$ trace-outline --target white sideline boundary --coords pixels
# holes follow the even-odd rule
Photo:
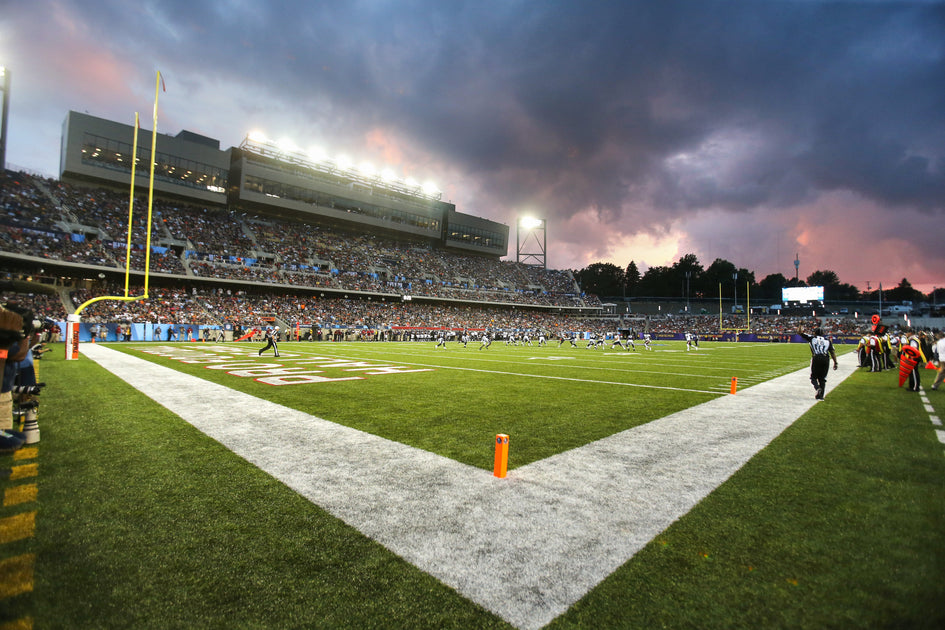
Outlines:
[[[724,481],[816,403],[806,368],[508,472],[506,479],[450,459],[311,416],[97,344],[81,344],[82,353],[226,447],[380,544],[522,630],[539,629],[561,614]],[[840,369],[828,374],[827,405],[831,389],[855,371],[855,354],[840,356]]]

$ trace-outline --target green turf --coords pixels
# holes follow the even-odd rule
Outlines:
[[[941,536],[945,528],[945,454],[916,395],[897,388],[894,375],[858,373],[803,417],[685,517],[677,522],[552,625],[556,627],[603,627],[782,628],[945,628],[945,545]],[[936,405],[940,414],[945,405],[940,399]]]
[[[0,560],[24,553],[36,554],[34,591],[0,602],[0,623],[31,616],[37,628],[506,628],[505,623],[311,504],[84,358],[69,363],[48,354],[40,374],[50,385],[42,397],[38,503],[3,508],[0,517],[38,508],[36,537],[0,547]],[[945,450],[917,396],[896,387],[895,375],[859,373],[832,392],[731,478],[554,622],[557,627],[691,628],[939,628],[945,626]],[[733,374],[748,383],[797,369],[806,362],[805,346],[719,346],[697,358],[670,351],[633,359],[634,371],[601,363],[612,360],[579,348],[567,368],[521,360],[532,349],[500,348],[483,366],[494,373],[446,369],[412,375],[440,387],[405,383],[409,375],[381,376],[360,381],[279,388],[164,359],[159,361],[291,406],[314,405],[329,419],[375,427],[407,443],[430,440],[441,454],[479,461],[488,456],[495,427],[480,407],[526,414],[521,427],[554,439],[555,445],[530,444],[513,431],[513,446],[531,454],[562,451],[561,432],[574,445],[642,420],[621,418],[634,408],[652,416],[711,395],[583,382],[564,396],[561,382],[511,374],[562,375],[641,384],[651,377],[686,388],[706,377],[723,390]],[[332,353],[377,358],[373,353],[396,352],[402,364],[467,365],[473,357],[434,355],[428,347],[373,349],[374,344],[338,344]],[[939,417],[945,417],[945,392],[927,393]],[[450,411],[427,419],[439,404],[466,411],[460,423]],[[463,442],[485,432],[484,456]],[[598,420],[593,412],[608,408],[607,403],[624,406]],[[12,466],[12,456],[3,456],[0,466]],[[622,393],[607,399],[609,388]]]
[[[489,470],[493,467],[493,438],[498,432],[512,435],[509,464],[510,469],[554,455],[728,393],[734,375],[742,387],[803,367],[809,358],[805,346],[768,344],[706,344],[704,351],[686,353],[682,342],[661,342],[656,351],[599,350],[564,347],[508,347],[498,342],[482,352],[474,342],[467,349],[452,343],[449,350],[435,350],[434,343],[311,343],[280,343],[281,359],[255,357],[258,344],[111,344],[113,348],[342,424]],[[322,366],[324,361],[311,363],[313,356],[430,371],[368,376],[360,380],[275,387],[194,363],[144,353],[166,347],[174,348],[178,356],[192,352],[194,362],[217,356],[209,350],[220,347],[252,355],[240,360],[264,364]],[[334,378],[364,374],[339,368],[324,368],[323,375]]]
[[[69,387],[52,387],[46,394],[57,401],[43,417],[39,514],[36,539],[30,546],[38,558],[35,592],[20,602],[42,628],[224,628],[505,627],[504,623],[302,498],[140,394],[134,392],[84,358],[72,364],[48,362],[49,380],[69,382]]]

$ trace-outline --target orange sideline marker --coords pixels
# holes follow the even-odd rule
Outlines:
[[[509,442],[509,436],[505,434],[496,434],[496,443],[494,469],[494,476],[505,479],[507,470]]]
[[[737,388],[737,377],[732,377],[730,390],[730,394],[732,394],[732,395],[736,394]]]

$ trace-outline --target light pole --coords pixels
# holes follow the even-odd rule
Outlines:
[[[686,294],[687,302],[686,311],[688,315],[690,312],[690,283],[691,271],[685,271],[686,285]]]
[[[2,84],[2,114],[0,114],[0,171],[4,171],[6,162],[5,157],[6,153],[7,135],[9,100],[11,73],[9,69],[0,65],[0,84]]]
[[[517,222],[516,229],[517,246],[516,251],[516,262],[547,269],[547,262],[546,253],[547,245],[546,220],[532,217],[520,217]]]
[[[737,271],[733,273],[734,295],[734,302],[733,313],[737,314],[738,301],[737,298],[737,287],[738,273]]]

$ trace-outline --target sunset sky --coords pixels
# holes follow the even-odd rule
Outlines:
[[[250,130],[394,170],[399,176],[435,182],[459,211],[508,223],[514,259],[516,216],[530,214],[547,219],[548,267],[577,269],[599,261],[641,267],[670,264],[691,252],[707,267],[718,257],[754,271],[758,280],[774,272],[793,278],[795,253],[799,256],[801,279],[816,270],[835,270],[841,281],[861,288],[894,287],[904,277],[924,292],[945,284],[945,3],[926,1],[573,1],[455,0],[261,1],[7,0],[0,3],[0,64],[12,70],[7,164],[58,177],[61,125],[69,109],[132,124],[136,110],[149,122],[157,69],[165,76],[158,130],[173,135],[185,129],[219,139],[223,148],[238,145]]]

